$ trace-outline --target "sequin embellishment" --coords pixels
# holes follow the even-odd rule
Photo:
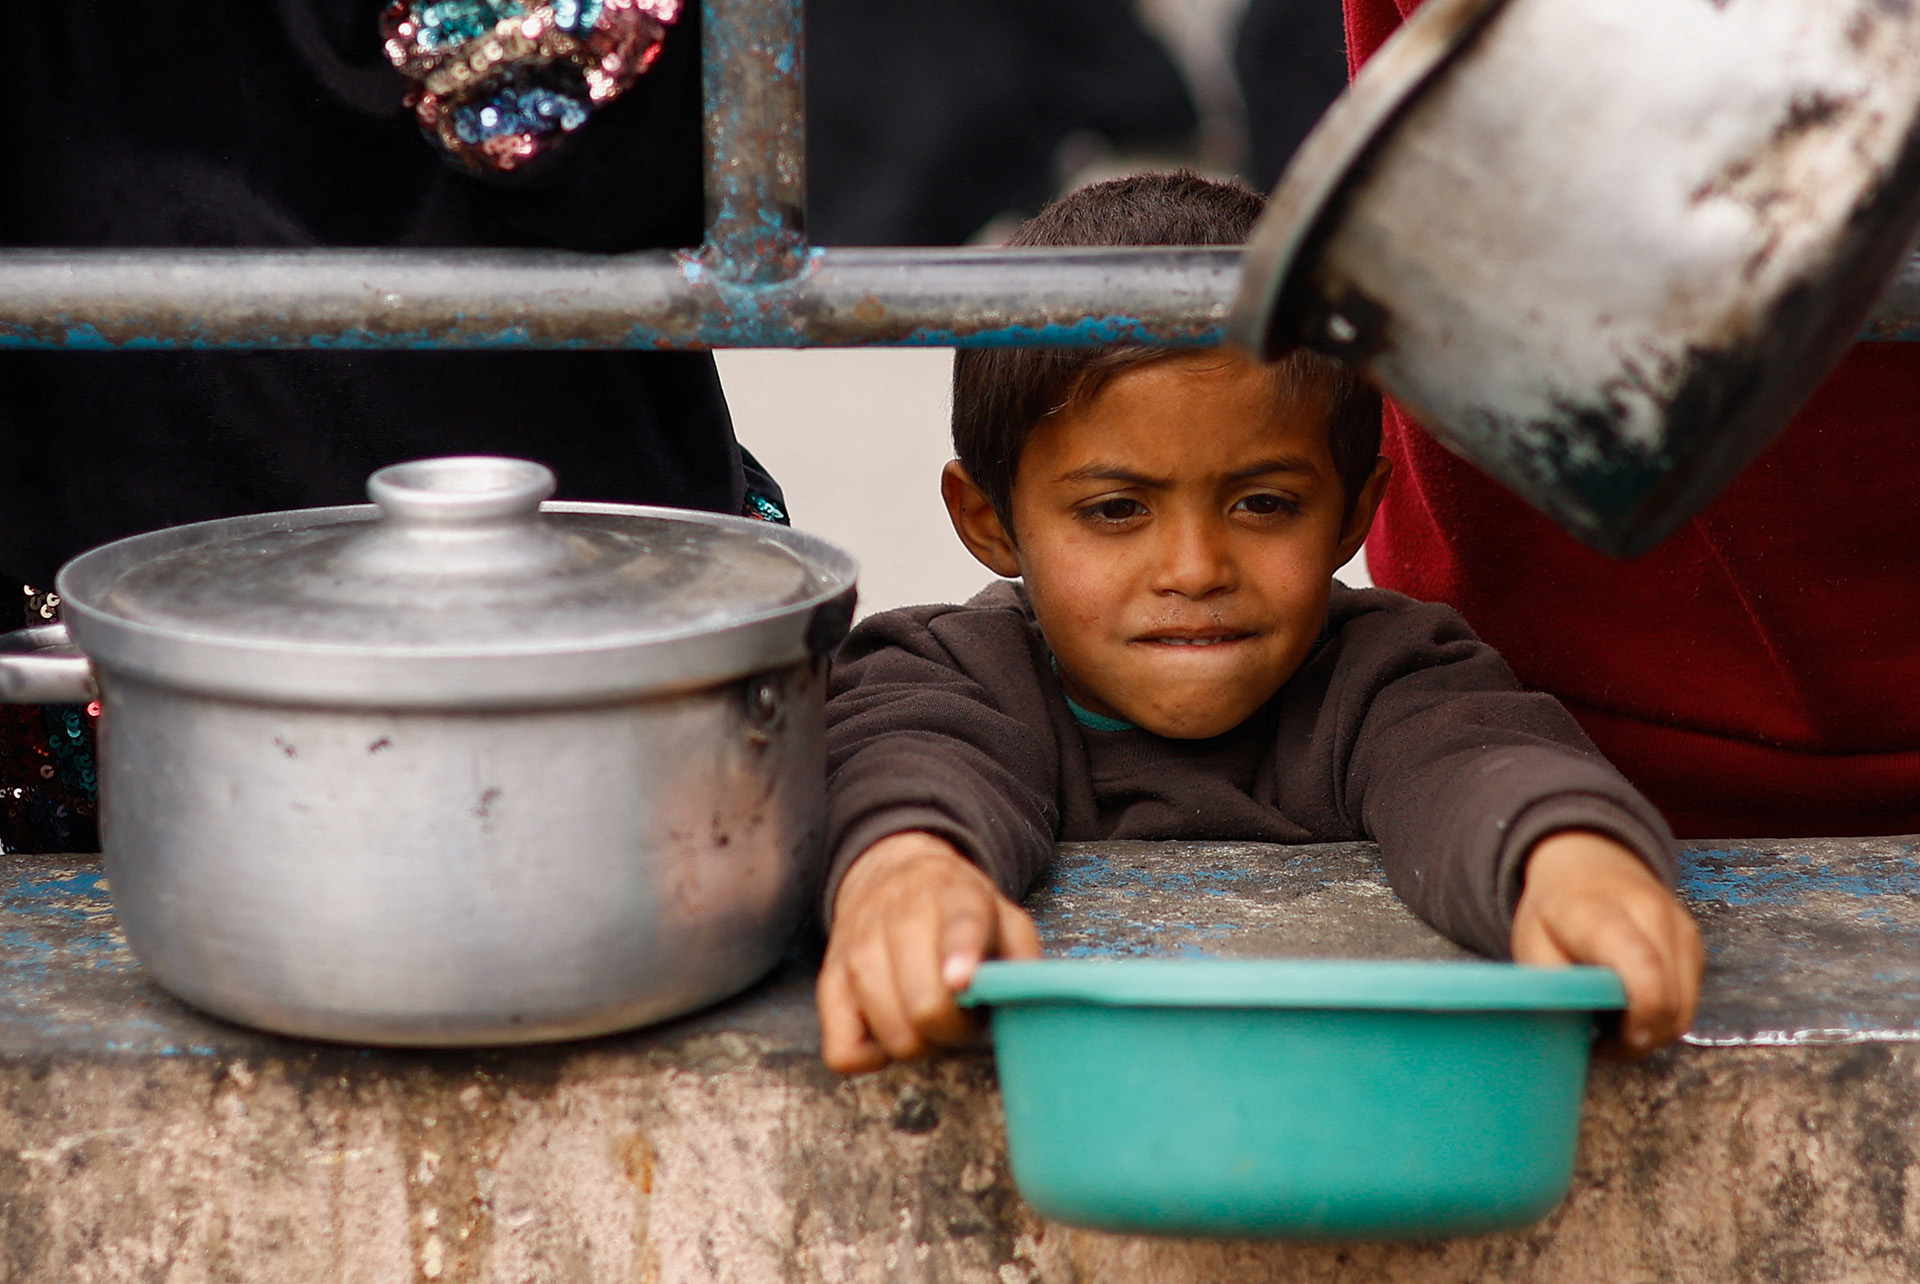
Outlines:
[[[100,713],[97,701],[86,705],[0,706],[0,853],[92,852],[98,850],[97,811],[98,774],[94,756],[94,725]],[[49,624],[60,618],[58,596],[28,587],[23,594],[27,625]]]
[[[414,84],[407,98],[422,129],[450,155],[475,172],[510,172],[548,151],[587,121],[593,111],[615,100],[654,63],[668,29],[680,16],[682,0],[553,0],[535,5],[513,0],[394,0],[382,17],[386,56]]]
[[[789,517],[782,507],[768,496],[750,488],[745,493],[742,509],[744,516],[759,520],[782,525],[790,525]]]

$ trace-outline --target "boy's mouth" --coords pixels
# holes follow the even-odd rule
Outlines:
[[[1136,641],[1160,645],[1196,647],[1205,647],[1244,640],[1254,636],[1252,632],[1231,630],[1210,629],[1187,631],[1158,631],[1140,636]]]

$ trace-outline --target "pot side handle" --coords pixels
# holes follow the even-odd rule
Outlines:
[[[15,704],[82,703],[97,698],[97,690],[90,661],[73,646],[64,624],[30,627],[0,636],[0,703]]]

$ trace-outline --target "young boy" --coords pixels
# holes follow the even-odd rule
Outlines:
[[[1602,758],[1552,698],[1520,690],[1505,664],[1448,608],[1334,584],[1331,574],[1362,546],[1386,483],[1378,398],[1357,375],[1305,350],[1269,369],[1228,351],[1107,349],[961,352],[954,375],[955,459],[943,473],[942,492],[958,535],[985,566],[1005,578],[962,606],[918,607],[875,615],[857,628],[835,661],[829,703],[829,945],[817,987],[825,1060],[848,1073],[972,1038],[975,1026],[953,1001],[984,957],[1037,957],[1034,926],[1017,904],[1063,839],[1230,839],[1298,843],[1375,838],[1395,890],[1441,932],[1484,953],[1538,963],[1593,962],[1617,968],[1630,996],[1621,1042],[1635,1055],[1677,1036],[1690,1022],[1703,960],[1697,931],[1670,891],[1673,842],[1661,818]],[[1240,243],[1260,211],[1259,196],[1180,173],[1120,179],[1071,194],[1022,227],[1016,245]]]

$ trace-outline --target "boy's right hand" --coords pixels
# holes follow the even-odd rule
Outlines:
[[[1538,842],[1529,854],[1511,934],[1512,955],[1517,962],[1550,965],[1581,963],[1611,967],[1620,975],[1629,999],[1618,1036],[1601,1042],[1598,1051],[1612,1059],[1636,1059],[1683,1034],[1691,1023],[1699,997],[1705,954],[1699,930],[1673,893],[1632,850],[1607,835],[1590,830],[1557,831]]]
[[[817,986],[823,1059],[841,1074],[875,1070],[893,1060],[925,1057],[937,1047],[967,1043],[978,1035],[978,1022],[953,1001],[969,985],[980,962],[989,957],[1039,958],[1041,948],[1031,919],[950,843],[932,834],[916,831],[892,835],[868,848],[852,863],[835,895],[833,925]]]

